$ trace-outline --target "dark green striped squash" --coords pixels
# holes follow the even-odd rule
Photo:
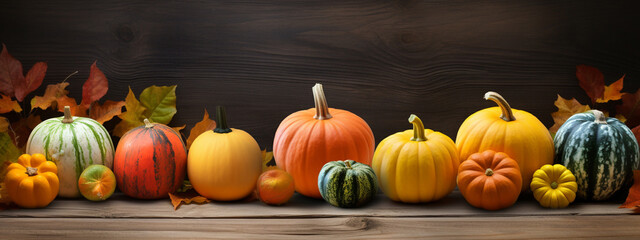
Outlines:
[[[352,160],[347,160],[343,161],[332,161],[325,164],[320,171],[318,179],[318,188],[323,199],[334,206],[349,208],[362,206],[372,200],[376,193],[378,188],[376,175],[371,167],[365,164],[359,163]]]
[[[632,180],[634,170],[638,168],[639,160],[639,149],[638,144],[631,130],[616,118],[607,118],[601,111],[594,110],[573,115],[561,126],[554,137],[555,152],[555,162],[565,166],[575,175],[578,186],[577,196],[586,200],[606,200]]]
[[[157,123],[151,123],[146,119],[144,119],[145,125],[137,127],[127,132],[120,140],[116,149],[114,161],[114,172],[116,176],[117,185],[122,192],[131,197],[142,199],[150,199],[169,198],[168,193],[174,193],[182,184],[185,177],[187,164],[187,157],[186,148],[180,135],[171,128],[165,125]]]
[[[30,154],[41,153],[50,161],[55,162],[58,168],[58,176],[60,184],[59,191],[59,196],[64,197],[76,197],[81,196],[78,187],[78,179],[85,168],[93,164],[97,164],[112,168],[114,151],[114,147],[110,135],[104,127],[99,123],[92,119],[83,117],[73,117],[70,112],[70,108],[67,105],[64,110],[64,116],[60,117],[47,119],[36,126],[30,134],[26,147],[26,153]]]

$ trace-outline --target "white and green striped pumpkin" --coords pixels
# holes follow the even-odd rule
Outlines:
[[[578,186],[578,197],[588,200],[606,200],[619,190],[633,179],[633,170],[638,169],[639,159],[639,147],[634,135],[628,127],[617,119],[605,117],[603,113],[597,110],[573,115],[561,126],[554,137],[555,153],[555,161],[565,166],[575,175]]]
[[[60,183],[59,196],[64,197],[76,197],[80,196],[78,188],[78,178],[84,169],[93,164],[99,164],[112,168],[114,155],[114,147],[110,136],[106,129],[99,123],[92,119],[81,117],[72,117],[68,107],[65,107],[65,112],[63,117],[51,118],[42,122],[34,128],[29,137],[26,148],[26,153],[31,154],[40,153],[45,155],[48,160],[55,162],[58,168],[58,176]]]

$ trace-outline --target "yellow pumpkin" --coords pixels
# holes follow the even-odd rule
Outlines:
[[[209,199],[221,201],[228,201],[237,200],[245,197],[251,193],[255,187],[258,178],[262,170],[262,153],[255,139],[245,131],[227,126],[224,108],[218,106],[217,113],[217,121],[218,127],[214,130],[203,133],[196,138],[190,148],[187,161],[188,177],[194,189],[203,196]]]
[[[26,208],[34,208],[45,207],[56,198],[59,190],[59,180],[57,176],[57,168],[55,163],[46,160],[45,156],[41,154],[23,154],[18,159],[17,163],[13,163],[8,166],[5,180],[5,184],[12,201],[19,206]]]
[[[578,187],[575,176],[567,168],[559,164],[552,165],[548,164],[543,166],[534,173],[532,181],[530,185],[534,195],[535,199],[539,202],[541,206],[549,208],[562,208],[566,207],[575,200]]]
[[[534,115],[522,110],[512,109],[504,98],[495,92],[487,92],[484,99],[496,102],[499,106],[483,109],[473,114],[464,121],[457,134],[456,141],[460,159],[467,159],[474,153],[490,150],[498,152],[504,152],[518,163],[522,176],[522,191],[528,189],[534,172],[543,165],[553,163],[554,155],[554,149],[553,140],[547,129]]]
[[[455,144],[450,138],[439,132],[424,128],[422,121],[416,116],[412,114],[408,121],[413,124],[413,130],[408,130],[396,133],[386,138],[380,143],[375,151],[372,166],[377,176],[379,184],[382,190],[391,200],[410,203],[428,202],[438,200],[449,194],[456,187],[456,177],[459,160]]]

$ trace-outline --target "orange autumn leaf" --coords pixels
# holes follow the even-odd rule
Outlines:
[[[591,66],[583,65],[578,65],[576,68],[576,77],[578,78],[580,87],[584,90],[591,99],[594,104],[597,98],[598,99],[603,97],[605,88],[604,85],[604,75],[596,68]]]
[[[92,104],[90,110],[89,117],[95,120],[101,124],[112,119],[114,117],[122,113],[122,107],[126,105],[124,101],[115,101],[107,100],[101,105],[96,102]]]
[[[81,110],[83,109],[81,109],[77,104],[75,99],[67,96],[62,96],[56,100],[57,103],[57,107],[59,112],[64,112],[65,105],[70,107],[70,112],[72,116],[83,117],[87,114]]]
[[[201,134],[209,130],[211,130],[215,129],[216,125],[215,121],[210,119],[207,110],[205,109],[203,120],[195,124],[195,125],[190,131],[189,137],[188,138],[186,142],[187,146],[189,149],[191,145],[196,138]]]
[[[177,193],[174,194],[170,193],[169,192],[169,196],[171,200],[172,205],[174,206],[174,210],[178,209],[180,205],[185,204],[189,204],[193,203],[202,204],[212,201],[208,199],[199,195],[195,190],[191,189],[185,192]]]
[[[22,111],[22,109],[17,101],[10,99],[12,98],[1,94],[0,93],[1,98],[0,99],[0,113],[5,113],[9,112],[14,111],[18,113]]]
[[[565,99],[558,95],[558,97],[554,104],[559,110],[551,114],[554,120],[554,125],[548,131],[555,133],[566,120],[573,115],[577,113],[581,113],[590,110],[590,107],[587,105],[581,105],[574,97],[570,100]]]
[[[186,128],[186,123],[185,125],[176,127],[172,127],[172,129],[178,133],[185,128]]]
[[[69,93],[66,87],[70,84],[67,82],[60,82],[62,83],[48,85],[43,96],[35,96],[31,101],[31,110],[38,108],[45,110],[49,108],[52,104],[57,102],[57,99],[67,95]]]
[[[626,201],[618,208],[630,208],[635,209],[636,207],[637,209],[640,204],[640,170],[634,170],[633,174],[634,182],[633,186],[629,189],[629,192]]]
[[[623,94],[623,93],[619,92],[622,90],[623,86],[623,81],[625,76],[622,76],[620,79],[608,86],[605,86],[604,89],[603,97],[601,98],[596,99],[596,102],[601,103],[605,103],[609,101],[616,100],[620,100]]]
[[[106,77],[102,71],[97,67],[97,60],[91,66],[90,75],[83,85],[83,88],[81,104],[87,109],[93,102],[97,101],[103,97],[107,93],[108,89],[108,81]]]
[[[632,129],[631,130],[635,137],[638,143],[640,143],[640,125],[638,126],[637,126]]]

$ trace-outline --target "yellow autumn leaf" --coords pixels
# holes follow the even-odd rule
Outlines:
[[[122,121],[116,125],[113,134],[115,136],[121,137],[129,130],[139,126],[143,125],[143,112],[147,109],[141,105],[141,104],[135,96],[130,87],[129,92],[125,100],[125,105],[126,111],[119,115],[118,116]]]
[[[273,152],[267,152],[266,149],[262,151],[263,162],[262,167],[262,172],[265,172],[272,169],[279,169],[277,166],[273,157]]]
[[[4,132],[8,131],[9,122],[7,118],[0,116],[0,133],[4,133]]]
[[[613,83],[608,86],[604,86],[604,93],[602,98],[597,98],[596,101],[598,103],[605,103],[614,100],[620,100],[622,97],[623,93],[619,92],[623,89],[623,81],[625,76],[622,76],[620,79]]]
[[[580,104],[574,97],[570,100],[565,99],[558,95],[558,97],[554,104],[559,110],[551,114],[554,120],[554,125],[548,130],[554,134],[566,120],[573,115],[577,113],[581,113],[590,110],[590,106]]]
[[[17,101],[10,99],[12,98],[1,94],[0,93],[1,98],[0,99],[0,113],[5,113],[9,112],[14,111],[19,114],[22,110],[22,109]]]

